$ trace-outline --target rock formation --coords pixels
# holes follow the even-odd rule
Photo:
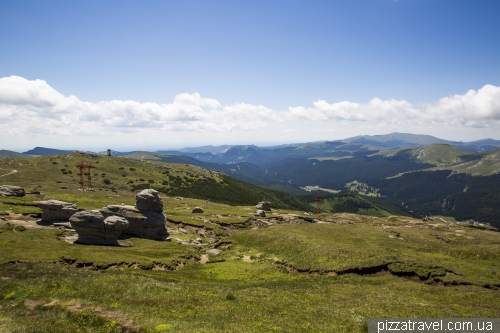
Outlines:
[[[126,230],[130,224],[125,218],[117,216],[111,216],[104,218],[100,211],[96,210],[92,210],[88,211],[81,211],[72,215],[70,219],[71,226],[75,229],[78,234],[78,243],[101,245],[118,245],[118,238],[122,231]]]
[[[165,225],[166,219],[165,215],[163,213],[163,203],[156,190],[150,189],[145,189],[136,195],[136,207],[123,205],[110,205],[100,210],[100,211],[105,217],[112,216],[119,216],[125,218],[129,223],[129,228],[122,233],[132,236],[156,240],[166,240],[169,236],[168,232]]]
[[[0,196],[12,196],[21,197],[25,196],[25,190],[22,188],[18,186],[10,185],[0,185]]]
[[[42,211],[42,217],[41,222],[68,221],[71,216],[79,210],[76,205],[71,203],[55,200],[48,200],[46,201],[36,201],[35,203]]]
[[[270,202],[265,201],[261,201],[263,202],[260,202],[255,206],[258,210],[271,211],[271,206]]]

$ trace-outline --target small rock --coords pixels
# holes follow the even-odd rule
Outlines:
[[[201,207],[195,207],[192,209],[192,213],[204,213],[204,209]]]
[[[0,185],[0,196],[9,196],[24,197],[26,193],[25,194],[25,190],[19,186],[9,185]]]
[[[206,251],[206,254],[214,256],[218,255],[223,251],[216,249],[210,249]]]
[[[179,233],[186,234],[187,234],[187,230],[183,228],[178,228]]]
[[[257,210],[253,215],[255,216],[266,217],[266,214],[264,210]]]

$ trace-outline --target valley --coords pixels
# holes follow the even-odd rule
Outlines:
[[[500,310],[500,234],[496,228],[499,178],[495,151],[472,153],[445,145],[365,151],[366,146],[355,152],[352,144],[349,158],[320,160],[306,154],[256,165],[241,158],[239,163],[209,163],[186,156],[141,152],[119,156],[67,151],[62,153],[20,158],[0,157],[1,184],[22,186],[26,192],[24,197],[6,196],[0,200],[0,331],[17,332],[367,332],[367,318],[388,317],[437,318],[496,317]],[[108,205],[135,205],[135,195],[143,189],[155,189],[162,199],[169,241],[159,241],[128,236],[120,238],[120,246],[78,244],[78,236],[69,223],[43,223],[35,201],[55,199],[73,203],[83,210],[99,209]],[[74,166],[84,160],[95,166],[90,173],[92,190],[81,191],[79,170]],[[262,201],[271,202],[271,210],[257,217],[255,205]],[[319,147],[340,147],[336,144],[312,145],[315,156],[340,153],[318,151]],[[316,195],[323,196],[322,212],[315,213]],[[195,207],[202,207],[204,212],[194,213]]]

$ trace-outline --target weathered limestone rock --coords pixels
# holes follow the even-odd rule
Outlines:
[[[266,215],[265,211],[260,209],[261,210],[257,210],[253,215],[255,216],[266,217]]]
[[[79,210],[76,205],[71,203],[55,200],[48,200],[46,201],[36,201],[35,203],[42,211],[42,217],[41,222],[68,221],[71,216]]]
[[[10,185],[0,185],[0,196],[12,196],[21,197],[25,196],[25,190],[22,188],[18,186]]]
[[[258,210],[271,211],[271,203],[266,201],[261,201],[263,202],[260,202],[255,206]]]
[[[166,218],[162,211],[163,211],[163,204],[158,192],[152,189],[146,189],[136,195],[136,203],[137,207],[121,205],[110,205],[100,210],[100,211],[105,217],[112,216],[119,216],[125,218],[129,223],[129,228],[122,233],[132,236],[156,240],[166,240],[169,236],[168,232],[165,225]]]
[[[204,213],[204,209],[201,207],[195,207],[192,209],[192,213]]]
[[[141,210],[161,212],[163,211],[163,204],[161,199],[157,191],[153,189],[145,189],[136,195],[136,205],[137,209]]]
[[[118,245],[118,238],[122,231],[126,230],[128,228],[129,224],[125,218],[116,216],[110,216],[106,218],[97,210],[92,210],[90,211],[81,211],[72,215],[70,219],[71,226],[75,229],[78,234],[78,242],[86,244],[103,245]]]

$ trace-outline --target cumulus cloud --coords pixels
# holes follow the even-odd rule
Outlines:
[[[264,106],[244,103],[225,105],[214,99],[202,97],[197,93],[182,93],[177,95],[171,103],[144,103],[128,100],[115,100],[96,103],[82,101],[75,96],[65,96],[54,89],[44,80],[29,80],[16,76],[0,78],[0,129],[4,136],[71,135],[112,135],[122,133],[131,133],[151,130],[162,131],[191,131],[226,132],[238,130],[255,131],[277,124],[277,128],[285,128],[290,132],[297,121],[310,124],[325,123],[341,127],[346,122],[350,124],[370,124],[374,126],[405,126],[413,124],[425,125],[458,126],[465,128],[500,127],[500,87],[486,85],[478,90],[470,90],[464,94],[445,97],[432,104],[422,104],[417,107],[404,100],[374,98],[366,104],[347,101],[332,103],[321,100],[313,102],[311,107],[296,106],[280,111],[270,109]]]
[[[492,85],[486,85],[477,91],[470,90],[463,95],[454,95],[449,97],[441,98],[438,102],[433,105],[427,105],[424,109],[424,119],[441,122],[448,122],[452,120],[468,126],[467,124],[484,125],[491,121],[496,121],[500,120],[500,88]]]

